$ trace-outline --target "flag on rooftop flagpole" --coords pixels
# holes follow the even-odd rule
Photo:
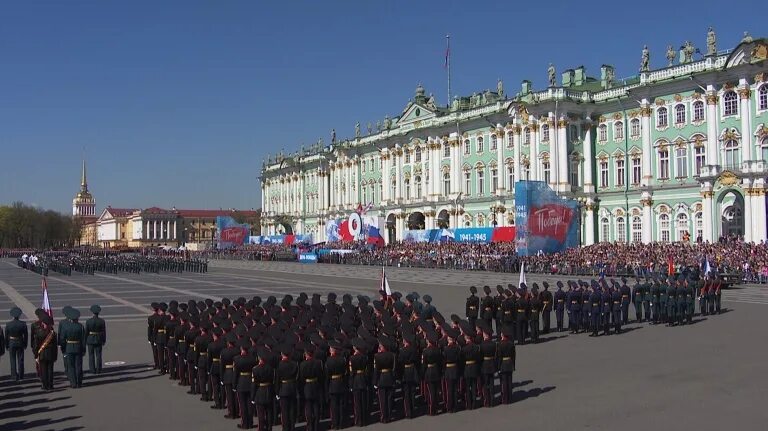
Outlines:
[[[382,267],[382,274],[380,287],[380,291],[384,292],[387,296],[391,296],[392,293],[386,276],[384,267]]]
[[[53,316],[52,310],[51,308],[48,294],[47,283],[47,278],[43,276],[42,281],[42,289],[43,293],[42,304],[41,309],[45,311],[52,319]]]
[[[527,284],[525,274],[524,265],[524,261],[521,265],[521,268],[519,280],[518,287],[521,287],[523,283]]]

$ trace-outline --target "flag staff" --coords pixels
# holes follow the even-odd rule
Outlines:
[[[451,103],[451,79],[450,56],[450,35],[446,35],[446,41],[447,45],[445,66],[447,70],[447,97],[448,95],[447,105],[450,109]]]

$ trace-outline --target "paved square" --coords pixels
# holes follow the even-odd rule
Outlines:
[[[518,347],[515,404],[486,409],[371,425],[370,429],[402,430],[417,427],[438,427],[442,429],[598,429],[602,430],[695,429],[766,429],[768,410],[760,406],[768,396],[768,345],[768,327],[763,320],[768,309],[768,287],[748,286],[724,292],[725,314],[695,318],[695,325],[676,328],[632,324],[623,335],[593,338],[584,335],[551,334],[541,344]],[[30,350],[26,360],[27,380],[18,385],[8,381],[9,368],[7,356],[0,358],[0,430],[118,430],[141,429],[192,430],[236,430],[236,422],[224,419],[222,410],[213,410],[181,387],[151,371],[150,349],[146,341],[146,319],[151,301],[282,295],[289,293],[363,293],[376,297],[381,268],[268,262],[213,262],[208,274],[130,274],[60,277],[49,277],[49,292],[56,319],[62,318],[61,308],[68,304],[80,309],[86,319],[91,303],[101,304],[109,338],[104,353],[105,373],[93,378],[86,372],[83,389],[71,390],[65,381],[61,359],[57,363],[56,392],[40,392]],[[393,289],[431,294],[443,315],[462,314],[469,285],[516,283],[517,275],[488,273],[388,268],[387,274]],[[27,321],[41,301],[40,276],[17,268],[14,261],[0,261],[0,322],[9,319],[7,312],[15,303],[25,312]],[[544,276],[528,274],[528,282],[545,280]]]

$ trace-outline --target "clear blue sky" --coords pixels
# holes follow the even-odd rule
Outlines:
[[[79,185],[79,166],[84,147],[89,165],[89,182],[100,209],[107,205],[126,207],[170,206],[193,208],[254,208],[260,205],[257,177],[263,158],[280,150],[293,151],[322,137],[328,143],[330,129],[335,127],[340,138],[353,135],[356,120],[363,124],[399,114],[419,81],[444,104],[447,80],[443,69],[446,33],[451,33],[454,94],[495,88],[497,78],[503,78],[507,93],[516,93],[523,78],[532,80],[536,89],[544,86],[549,61],[560,70],[584,64],[589,75],[599,75],[600,64],[614,64],[618,78],[636,74],[643,44],[650,45],[652,68],[662,65],[666,44],[678,46],[689,38],[704,51],[707,26],[716,27],[719,49],[733,48],[746,30],[758,38],[764,28],[765,5],[761,2],[645,1],[630,10],[626,2],[573,6],[574,2],[456,1],[142,1],[18,1],[2,1],[0,12],[0,205],[18,200],[66,212]]]

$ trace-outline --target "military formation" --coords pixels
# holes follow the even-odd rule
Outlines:
[[[41,382],[41,388],[46,391],[54,389],[54,366],[60,351],[63,357],[66,374],[72,388],[81,388],[83,380],[83,357],[88,351],[90,371],[94,375],[102,372],[102,349],[106,342],[106,323],[99,315],[101,309],[97,304],[90,308],[93,315],[84,325],[79,322],[80,314],[78,310],[68,306],[64,307],[62,311],[66,318],[58,323],[58,333],[54,328],[53,317],[40,308],[35,311],[37,320],[29,326],[21,319],[22,310],[15,306],[9,311],[12,318],[6,325],[5,332],[0,327],[0,357],[8,352],[10,359],[10,376],[12,381],[19,382],[25,378],[25,370],[24,355],[27,348],[31,347],[37,375]]]
[[[74,253],[65,255],[47,255],[39,256],[32,254],[25,254],[17,258],[18,266],[46,276],[52,271],[64,275],[70,275],[74,272],[93,276],[97,272],[108,274],[129,273],[135,274],[168,272],[175,273],[191,272],[198,273],[208,273],[208,259],[203,259],[178,256],[165,256],[130,254],[87,255]]]
[[[431,296],[412,293],[405,296],[381,292],[381,297],[373,301],[367,296],[342,295],[340,304],[335,293],[329,293],[323,302],[319,294],[277,297],[271,296],[264,301],[260,297],[183,302],[152,303],[154,313],[148,317],[147,338],[157,371],[189,388],[188,392],[211,404],[211,408],[226,410],[225,419],[239,419],[238,428],[250,429],[256,422],[260,430],[268,430],[277,424],[290,431],[299,423],[306,423],[307,431],[319,430],[320,419],[329,418],[332,429],[367,425],[374,414],[381,423],[412,418],[420,414],[434,415],[495,405],[498,393],[503,404],[512,403],[512,380],[516,359],[513,326],[502,325],[499,336],[494,337],[494,328],[484,319],[467,320],[453,314],[447,320],[432,304]]]
[[[470,288],[471,295],[466,299],[466,316],[470,323],[483,322],[486,327],[497,327],[497,335],[506,328],[514,334],[517,344],[538,343],[540,333],[559,332],[567,330],[572,334],[587,332],[592,336],[622,333],[622,326],[630,323],[630,309],[634,308],[634,323],[646,322],[676,326],[692,323],[698,301],[700,315],[720,314],[721,310],[722,283],[718,278],[707,275],[703,278],[689,276],[636,278],[632,287],[624,277],[620,281],[604,278],[587,282],[581,280],[556,283],[557,290],[551,293],[549,283],[544,281],[541,289],[537,283],[533,283],[530,289],[524,282],[517,289],[511,283],[506,290],[499,284],[494,295],[490,286],[484,286],[484,297],[479,297],[475,286]],[[555,326],[550,325],[553,310],[555,315]]]

